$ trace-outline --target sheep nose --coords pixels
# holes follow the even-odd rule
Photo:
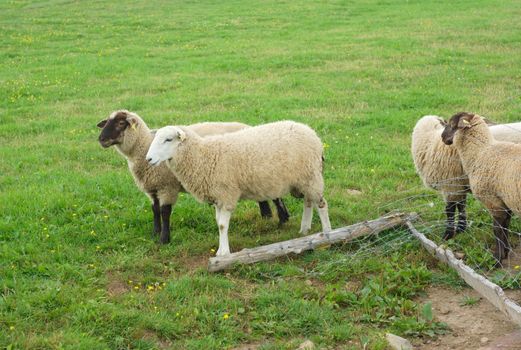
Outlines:
[[[146,158],[147,162],[151,163],[150,162],[152,161],[152,157],[148,157]]]

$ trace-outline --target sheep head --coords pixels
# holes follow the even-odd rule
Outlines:
[[[157,130],[156,134],[146,155],[146,159],[150,165],[158,166],[161,162],[172,159],[173,156],[178,146],[185,141],[186,137],[185,131],[178,127],[174,126],[167,126]]]
[[[98,123],[97,126],[102,129],[99,138],[99,142],[101,146],[105,148],[118,144],[122,143],[125,132],[129,127],[135,129],[139,122],[138,118],[135,114],[125,110],[121,110],[113,112],[108,119],[103,120]]]
[[[441,136],[442,140],[445,144],[450,145],[453,143],[455,134],[459,130],[463,130],[471,128],[474,124],[472,122],[477,115],[470,113],[465,112],[461,112],[454,115],[450,118],[443,131]]]

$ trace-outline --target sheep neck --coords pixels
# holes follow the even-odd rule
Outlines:
[[[117,150],[130,162],[136,164],[136,163],[145,162],[146,154],[152,142],[153,138],[147,126],[143,125],[139,127],[139,132],[132,136],[136,139],[130,146],[125,143],[120,145],[116,145]]]
[[[493,138],[487,126],[483,123],[479,123],[471,128],[466,130],[457,142],[456,146],[464,169],[467,174],[471,174],[476,168],[480,168],[482,164],[478,156],[481,153],[483,149],[493,142]]]
[[[211,186],[210,182],[213,177],[216,154],[214,147],[205,147],[203,139],[197,135],[193,134],[188,137],[181,146],[177,148],[174,155],[170,161],[170,165],[172,170],[185,189],[187,190],[200,200],[208,202],[213,202],[209,197],[209,190]]]

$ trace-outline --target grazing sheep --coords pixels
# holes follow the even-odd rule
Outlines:
[[[417,172],[426,186],[440,191],[446,204],[445,210],[447,218],[444,239],[450,239],[457,233],[463,232],[467,226],[465,209],[466,205],[466,198],[469,187],[468,179],[462,167],[459,157],[455,148],[446,146],[441,139],[441,134],[446,124],[444,120],[437,116],[428,115],[421,118],[417,123],[412,134],[412,155]],[[506,124],[489,126],[494,138],[503,141],[521,143],[521,123]],[[454,217],[457,208],[458,212],[458,221],[455,229]]]
[[[499,267],[503,258],[507,258],[510,248],[508,237],[508,229],[512,213],[521,214],[521,184],[520,180],[521,168],[521,145],[508,142],[496,141],[483,119],[475,114],[462,112],[452,116],[443,131],[441,138],[446,145],[454,145],[460,158],[463,168],[469,179],[470,188],[473,194],[487,209],[493,218],[493,229],[496,239],[496,244],[494,255]]]
[[[227,232],[231,215],[239,199],[249,199],[261,201],[280,197],[288,193],[301,193],[304,197],[304,212],[301,224],[301,233],[305,233],[311,228],[312,206],[317,208],[321,220],[323,232],[327,232],[331,230],[327,209],[327,204],[323,196],[324,185],[322,173],[322,163],[323,147],[319,138],[313,130],[306,125],[289,121],[282,121],[249,128],[228,134],[203,138],[186,127],[167,126],[158,130],[146,157],[150,164],[157,165],[165,160],[185,189],[200,201],[214,204],[216,209],[216,218],[219,229],[219,243],[218,256],[227,255],[230,251]]]
[[[170,215],[177,198],[179,192],[184,190],[179,182],[167,166],[151,167],[145,159],[146,153],[153,139],[154,132],[149,129],[146,124],[137,114],[124,110],[120,110],[112,113],[108,119],[100,121],[97,125],[102,130],[99,136],[99,142],[105,148],[115,145],[116,149],[127,159],[128,166],[138,188],[151,199],[154,219],[154,233],[161,233],[160,242],[164,244],[170,242]],[[220,134],[239,130],[250,126],[240,123],[198,123],[188,127],[193,131],[202,136]],[[282,200],[277,198],[274,202],[277,208],[280,224],[287,222],[289,215]],[[259,203],[262,217],[271,217],[271,210],[267,202]]]

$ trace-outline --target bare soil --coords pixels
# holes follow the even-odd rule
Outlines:
[[[452,289],[439,287],[433,287],[427,290],[427,296],[423,298],[423,302],[432,301],[434,315],[436,320],[447,323],[451,331],[435,340],[414,341],[415,349],[431,350],[453,350],[492,349],[494,343],[498,343],[507,336],[519,329],[507,317],[471,288],[466,288],[460,291]],[[508,291],[508,296],[515,300],[521,300],[521,291]],[[479,300],[475,304],[467,305],[463,303],[466,297]],[[515,349],[510,347],[504,349]]]

